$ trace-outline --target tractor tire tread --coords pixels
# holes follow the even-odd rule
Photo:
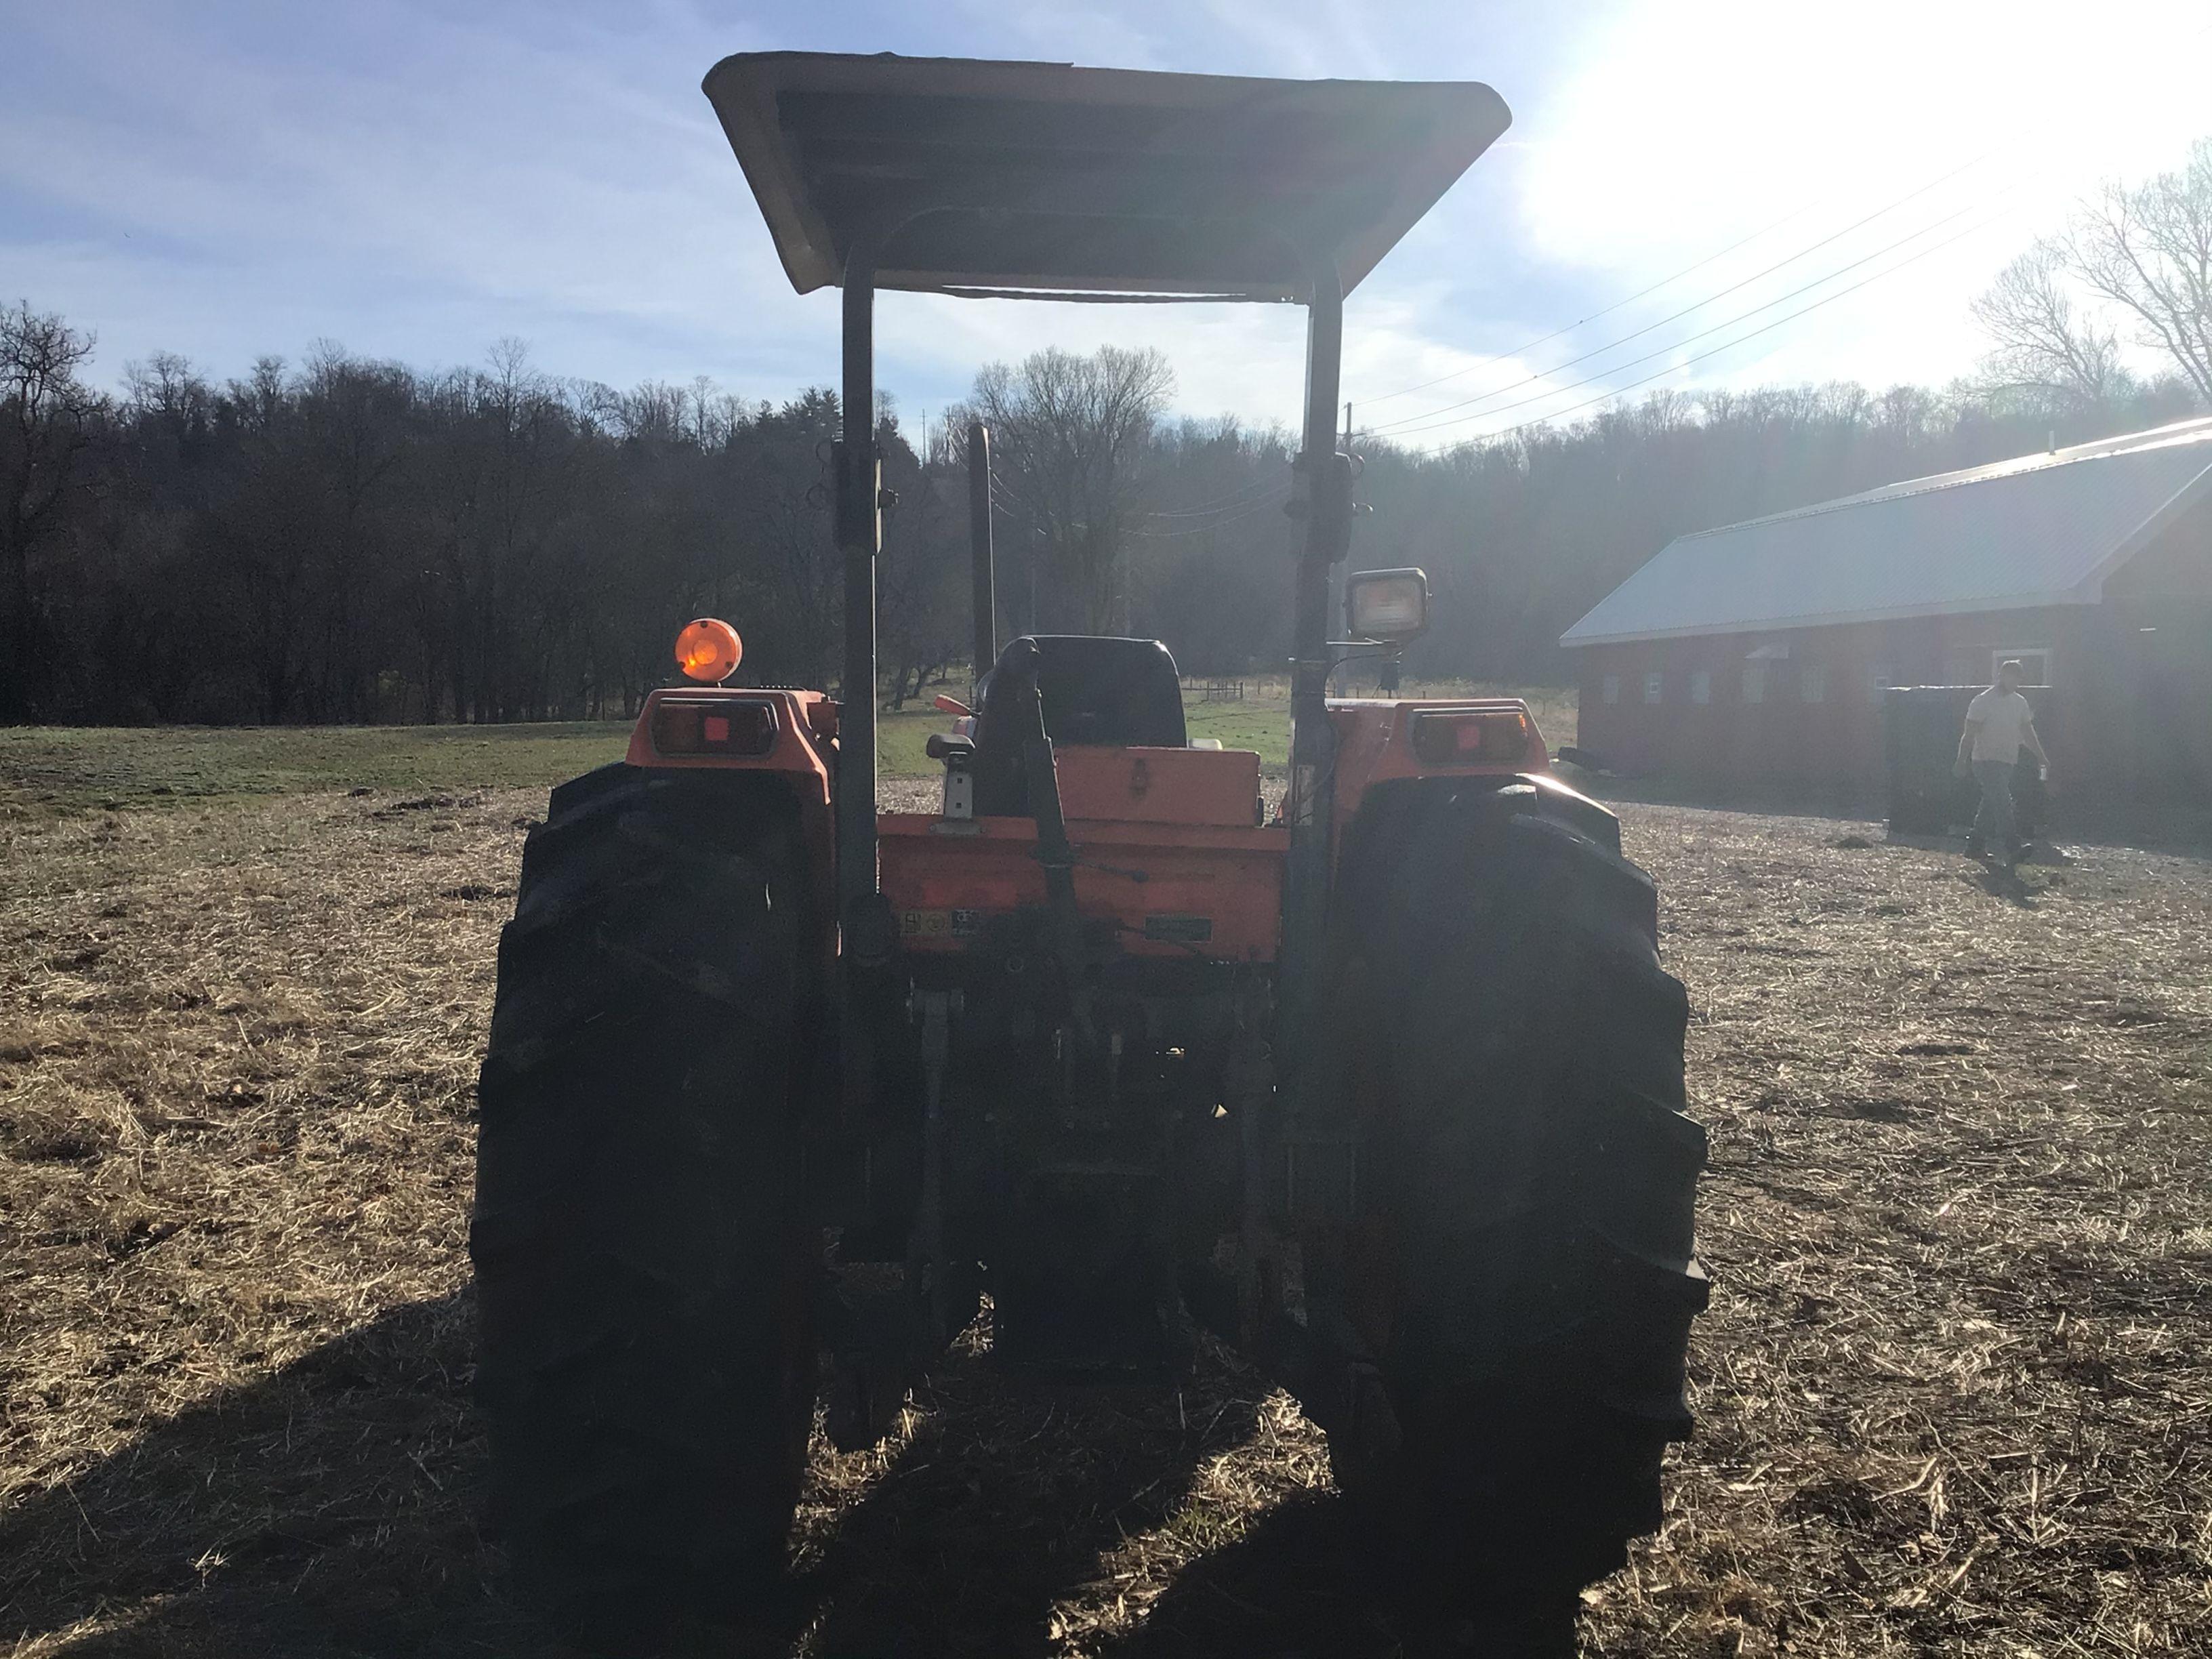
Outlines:
[[[527,845],[515,917],[502,934],[491,1041],[479,1083],[479,1175],[471,1238],[481,1325],[477,1392],[490,1431],[492,1509],[526,1588],[574,1644],[606,1653],[651,1651],[686,1604],[780,1557],[797,1498],[812,1407],[811,1260],[797,1189],[794,1011],[802,994],[803,905],[774,903],[771,890],[804,891],[785,815],[770,795],[614,765],[561,786]]]
[[[1334,949],[1362,958],[1365,1002],[1342,1018],[1381,1022],[1390,1103],[1376,1176],[1397,1229],[1405,1308],[1381,1367],[1402,1439],[1395,1457],[1339,1464],[1356,1498],[1374,1503],[1449,1575],[1550,1592],[1577,1588],[1620,1565],[1627,1540],[1658,1525],[1661,1456],[1691,1424],[1682,1394],[1689,1326],[1708,1296],[1690,1221],[1705,1137],[1682,1112],[1686,994],[1658,963],[1656,887],[1619,851],[1618,828],[1604,809],[1550,786],[1469,787],[1426,779],[1376,790],[1347,830]]]

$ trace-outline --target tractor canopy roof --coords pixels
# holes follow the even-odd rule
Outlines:
[[[1091,69],[1043,63],[783,52],[732,55],[709,71],[703,87],[745,172],[795,289],[839,284],[848,251],[870,233],[884,239],[876,258],[878,287],[960,294],[1024,293],[1126,301],[1149,295],[1264,301],[1304,300],[1314,264],[1334,259],[1345,292],[1354,287],[1509,125],[1500,96],[1482,83],[1299,81]]]

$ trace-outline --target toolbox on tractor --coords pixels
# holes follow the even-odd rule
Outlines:
[[[997,1357],[1060,1371],[1164,1377],[1210,1328],[1281,1381],[1328,1434],[1340,1489],[1499,1652],[1571,1651],[1577,1591],[1658,1521],[1660,1454],[1683,1433],[1686,1334],[1705,1296],[1691,1225],[1703,1134],[1682,1113],[1683,994],[1656,962],[1656,900],[1607,811],[1549,776],[1542,734],[1518,700],[1329,699],[1329,675],[1351,653],[1394,655],[1425,626],[1429,589],[1418,569],[1349,577],[1343,639],[1330,638],[1330,577],[1349,553],[1355,465],[1334,437],[1346,295],[1506,126],[1504,104],[1483,85],[1287,82],[950,60],[769,52],[726,59],[705,85],[796,289],[841,286],[845,349],[833,504],[844,574],[843,695],[732,686],[738,641],[714,618],[685,629],[678,656],[694,683],[651,695],[625,761],[562,786],[527,848],[483,1073],[475,1255],[495,1492],[522,1572],[577,1640],[635,1649],[686,1612],[728,1611],[781,1559],[819,1401],[833,1440],[863,1445],[887,1432],[909,1387],[986,1303]],[[986,522],[977,526],[975,712],[930,743],[945,773],[939,811],[878,811],[874,580],[885,498],[875,452],[872,305],[880,288],[983,297],[1293,302],[1308,311],[1307,385],[1285,571],[1295,593],[1289,777],[1279,807],[1266,800],[1257,755],[1189,743],[1174,660],[1158,641],[1054,636],[997,641]]]

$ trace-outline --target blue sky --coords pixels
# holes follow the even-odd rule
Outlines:
[[[775,398],[835,372],[835,298],[792,295],[697,82],[728,52],[788,48],[1038,58],[1144,69],[1488,81],[1515,109],[1510,133],[1352,300],[1346,394],[1363,403],[1447,374],[1457,379],[1372,405],[1427,444],[1547,416],[1652,373],[1676,386],[1830,378],[1941,380],[1969,368],[1980,349],[1965,307],[1997,268],[2098,177],[2171,167],[2212,119],[2201,73],[2212,52],[2203,0],[2141,0],[2088,9],[2037,0],[1860,0],[1848,7],[1780,1],[1181,0],[763,3],[348,3],[0,0],[0,291],[97,331],[99,379],[158,348],[180,351],[220,378],[270,352],[296,360],[318,339],[429,368],[479,361],[499,338],[521,337],[546,370],[621,385],[704,374],[743,396]],[[1048,343],[1156,343],[1175,358],[1185,410],[1286,419],[1297,407],[1300,325],[1285,308],[1048,307],[888,295],[880,315],[881,378],[911,418],[959,396],[980,363]],[[1519,349],[1741,240],[1735,251],[1529,351]],[[1690,359],[1872,275],[1864,287],[1714,356]],[[1632,343],[1568,362],[1656,322]],[[1752,309],[1825,276],[1800,298]]]

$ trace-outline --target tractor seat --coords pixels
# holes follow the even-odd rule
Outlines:
[[[1038,653],[1037,675],[1047,734],[1055,745],[1184,748],[1188,740],[1178,673],[1170,652],[1158,641],[1099,636],[1042,635],[1031,637]],[[1003,656],[981,683],[974,730],[975,810],[983,816],[1025,816],[1030,810],[1023,760],[1023,738],[1013,684]]]

